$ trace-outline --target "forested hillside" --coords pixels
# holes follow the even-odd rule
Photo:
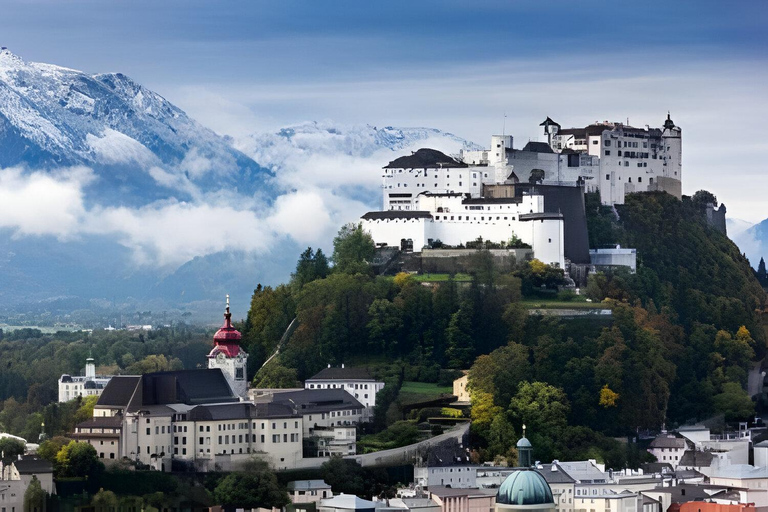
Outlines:
[[[253,356],[254,370],[274,351],[283,332],[294,316],[300,323],[277,358],[255,376],[258,385],[293,385],[329,364],[366,364],[388,381],[389,393],[377,419],[380,427],[399,419],[391,408],[402,380],[447,381],[460,369],[470,369],[473,430],[480,458],[516,455],[508,450],[526,423],[539,458],[597,455],[604,460],[637,462],[637,452],[619,447],[608,436],[627,435],[724,413],[727,419],[747,418],[755,409],[745,389],[751,364],[765,355],[765,333],[758,311],[766,299],[745,259],[728,239],[708,226],[697,202],[684,198],[683,202],[665,194],[635,194],[614,212],[588,196],[588,213],[592,245],[615,243],[638,248],[638,272],[591,275],[586,294],[613,310],[612,321],[558,319],[528,315],[529,296],[542,297],[541,285],[557,285],[557,271],[537,262],[521,262],[512,274],[496,273],[486,252],[478,251],[471,282],[446,281],[424,284],[413,276],[374,277],[363,264],[373,245],[361,230],[348,227],[336,239],[333,268],[323,254],[308,249],[300,259],[291,284],[256,289],[244,328],[247,347]]]

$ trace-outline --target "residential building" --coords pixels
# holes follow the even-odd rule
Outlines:
[[[333,497],[320,500],[318,507],[318,512],[374,512],[376,506],[375,502],[364,500],[356,496],[342,493]]]
[[[66,402],[78,397],[99,396],[108,382],[113,377],[110,375],[96,375],[95,362],[92,357],[87,357],[86,362],[84,375],[76,376],[65,374],[61,375],[58,382],[58,402]]]
[[[469,403],[471,399],[469,392],[467,388],[468,380],[468,372],[464,371],[462,376],[458,378],[453,381],[453,393],[457,398],[457,402],[462,403]]]
[[[76,425],[72,438],[78,441],[89,442],[96,450],[100,459],[106,464],[111,464],[121,459],[122,415],[115,415],[113,416],[96,416]]]
[[[474,488],[458,489],[441,486],[435,486],[429,489],[429,498],[439,505],[441,512],[487,512],[493,510],[496,503],[496,489],[480,489]]]
[[[294,468],[302,456],[303,417],[290,407],[281,404],[241,402],[239,397],[233,393],[228,380],[220,369],[201,369],[152,373],[134,377],[115,378],[108,384],[94,409],[95,420],[101,417],[116,417],[120,419],[119,457],[139,461],[162,470],[170,470],[174,466],[191,466],[200,471],[217,469],[228,470],[256,455],[267,461],[276,469]]]
[[[301,480],[288,482],[287,487],[289,496],[293,504],[317,503],[322,499],[333,497],[333,493],[330,485],[323,480]]]
[[[676,469],[684,453],[689,448],[685,438],[669,434],[663,434],[656,437],[651,443],[647,451],[656,457],[658,462],[667,462],[671,464],[674,470]]]
[[[32,455],[26,455],[18,460],[14,461],[4,468],[0,462],[0,473],[3,477],[0,481],[0,503],[4,512],[24,512],[24,495],[31,482],[35,479],[39,481],[43,490],[49,494],[57,494],[53,480],[53,469],[50,462]]]
[[[357,367],[347,368],[342,363],[341,367],[336,368],[329,366],[305,381],[305,389],[341,389],[345,390],[363,405],[364,409],[362,414],[361,421],[369,421],[372,417],[374,408],[376,404],[376,394],[384,387],[384,383],[374,379],[366,368]]]

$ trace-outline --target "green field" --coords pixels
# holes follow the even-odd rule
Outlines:
[[[402,386],[400,392],[403,393],[427,395],[436,396],[440,394],[448,394],[452,393],[452,388],[449,386],[440,386],[435,383],[425,383],[421,382],[405,381]]]
[[[577,299],[570,301],[549,300],[537,298],[531,299],[525,298],[521,302],[527,309],[605,309],[608,307],[603,304],[598,302],[596,303],[585,302]]]

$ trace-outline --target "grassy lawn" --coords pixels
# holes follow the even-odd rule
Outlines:
[[[592,303],[579,300],[565,301],[552,300],[537,298],[532,299],[523,299],[521,302],[526,308],[531,309],[606,309],[605,305],[601,303]]]
[[[444,393],[452,394],[452,387],[448,386],[440,386],[435,383],[426,383],[420,382],[404,381],[400,393],[406,393],[428,395],[435,396]]]

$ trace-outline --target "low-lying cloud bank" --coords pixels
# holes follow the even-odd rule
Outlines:
[[[332,129],[288,139],[271,135],[250,139],[257,145],[243,148],[260,163],[274,169],[280,193],[270,203],[223,188],[204,190],[176,170],[151,166],[144,170],[159,187],[179,191],[184,200],[174,197],[136,207],[105,205],[88,192],[101,178],[89,167],[64,168],[53,171],[38,171],[17,167],[0,169],[0,229],[10,231],[15,238],[30,236],[50,236],[65,244],[91,234],[109,237],[131,250],[136,264],[142,266],[152,265],[171,270],[197,257],[224,251],[242,251],[267,255],[280,239],[287,237],[300,244],[330,250],[333,237],[341,225],[358,219],[362,213],[377,206],[381,167],[402,152],[371,143],[351,128],[343,142],[339,142],[339,132]],[[403,140],[404,147],[428,145],[450,152],[456,152],[462,143],[449,138],[419,136],[414,140]],[[198,173],[215,172],[203,166],[195,169]],[[197,158],[193,149],[188,160]],[[297,255],[272,255],[283,258]]]

